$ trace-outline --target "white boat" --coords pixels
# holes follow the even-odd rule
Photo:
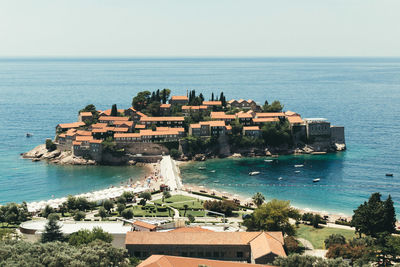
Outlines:
[[[314,184],[315,183],[320,181],[320,178],[315,178],[317,179],[313,179]]]
[[[198,167],[199,170],[205,170],[207,168],[205,167]]]
[[[294,165],[295,168],[305,167],[304,166],[303,164],[297,164],[299,165]]]
[[[283,178],[281,177],[279,177],[278,180],[283,180]]]
[[[260,174],[260,172],[258,171],[252,171],[254,172],[249,172],[250,177],[251,176],[254,176]]]
[[[300,173],[300,171],[295,171],[295,173]]]
[[[269,163],[274,161],[270,159],[267,159],[263,161],[268,162],[269,162]]]
[[[209,171],[212,173],[213,173],[217,172],[214,170]]]

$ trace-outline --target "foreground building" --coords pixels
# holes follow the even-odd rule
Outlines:
[[[195,258],[182,257],[161,255],[153,255],[148,258],[139,264],[138,267],[197,267],[201,266],[220,267],[270,267],[270,265],[248,264],[250,263],[233,262],[214,260]]]
[[[128,232],[126,237],[125,244],[130,255],[138,258],[143,259],[156,254],[187,257],[192,257],[221,260],[263,264],[270,263],[278,256],[286,256],[283,246],[284,244],[282,232],[206,232],[202,231],[193,233],[179,232]]]

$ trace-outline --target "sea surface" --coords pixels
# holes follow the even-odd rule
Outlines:
[[[296,206],[349,214],[373,192],[381,192],[384,197],[391,193],[397,209],[400,205],[400,58],[278,58],[220,59],[176,58],[120,59],[0,59],[0,203],[30,201],[90,191],[118,184],[130,178],[137,179],[144,175],[144,170],[136,167],[106,167],[58,166],[21,159],[19,154],[35,147],[54,135],[55,126],[59,123],[76,121],[79,109],[92,102],[99,109],[109,109],[114,102],[121,108],[128,108],[134,95],[141,90],[172,89],[174,94],[186,94],[187,89],[194,89],[208,97],[223,91],[228,98],[251,98],[258,102],[280,100],[285,106],[285,110],[297,111],[304,117],[325,117],[333,124],[345,126],[347,151],[323,156],[281,156],[276,164],[268,163],[263,159],[223,159],[185,165],[182,169],[184,182],[207,186],[250,196],[259,190],[269,198],[289,199]],[[261,171],[259,176],[248,176],[249,171]],[[311,183],[314,178],[320,178],[321,182],[316,184]],[[27,132],[34,134],[32,138],[24,137]],[[304,164],[303,168],[295,168],[294,164]],[[386,177],[384,173],[393,173],[395,177]],[[207,170],[199,170],[198,166],[207,166]]]

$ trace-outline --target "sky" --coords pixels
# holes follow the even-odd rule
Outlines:
[[[354,56],[367,57],[400,57],[400,0],[228,0],[102,0],[0,0],[0,57],[283,57],[350,57]]]

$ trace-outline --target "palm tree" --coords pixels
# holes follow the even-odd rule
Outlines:
[[[252,198],[253,202],[255,203],[257,207],[261,206],[264,202],[265,201],[265,197],[259,192],[258,192],[254,194]]]

